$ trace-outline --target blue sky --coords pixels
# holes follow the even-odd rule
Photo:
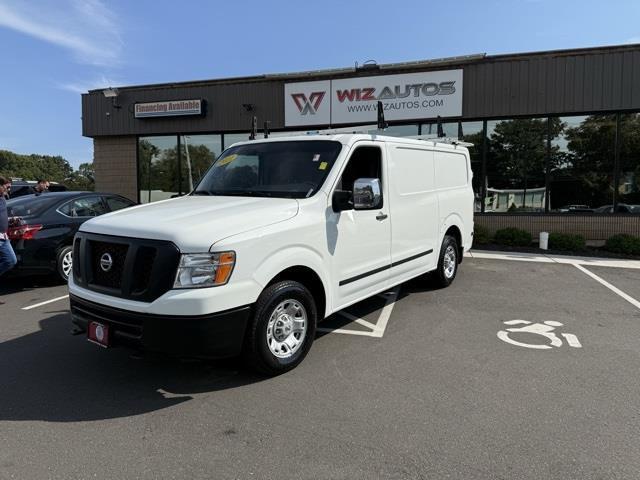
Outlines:
[[[374,58],[379,64],[480,53],[494,54],[632,43],[640,43],[640,4],[638,0],[619,1],[501,0],[430,2],[409,0],[400,2],[328,0],[321,2],[289,1],[188,1],[175,2],[143,0],[0,0],[0,148],[23,153],[60,154],[75,166],[92,159],[92,140],[81,136],[80,93],[94,88],[343,67]]]

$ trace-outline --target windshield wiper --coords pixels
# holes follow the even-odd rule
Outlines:
[[[197,190],[193,192],[192,191],[192,195],[206,195],[208,196],[212,194],[209,191],[205,190]]]

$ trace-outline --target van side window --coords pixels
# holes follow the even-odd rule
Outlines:
[[[382,155],[379,147],[367,146],[363,146],[357,148],[351,156],[338,184],[337,188],[342,190],[353,191],[353,186],[355,181],[360,178],[376,178],[380,180],[381,187],[383,185],[382,172]],[[377,209],[383,206],[383,198],[381,202]]]

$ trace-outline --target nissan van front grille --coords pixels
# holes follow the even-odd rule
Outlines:
[[[96,285],[115,289],[119,288],[122,282],[122,278],[126,256],[129,246],[124,244],[90,241],[91,261],[92,270],[94,274],[93,280]]]
[[[74,242],[74,281],[78,286],[107,295],[139,301],[152,302],[172,288],[180,257],[179,250],[172,242],[164,241],[119,237],[79,232]]]

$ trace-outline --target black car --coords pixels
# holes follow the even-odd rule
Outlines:
[[[10,198],[17,198],[22,196],[29,195],[37,193],[35,189],[37,182],[33,180],[27,180],[17,179],[13,178],[11,183]],[[56,182],[49,182],[49,187],[48,192],[56,192],[67,191],[66,187]]]
[[[22,275],[56,273],[66,282],[72,268],[72,244],[74,236],[81,224],[90,218],[131,206],[136,203],[118,195],[90,192],[51,192],[38,195],[28,195],[7,201],[9,220],[9,229],[8,234],[19,262],[11,273]]]

